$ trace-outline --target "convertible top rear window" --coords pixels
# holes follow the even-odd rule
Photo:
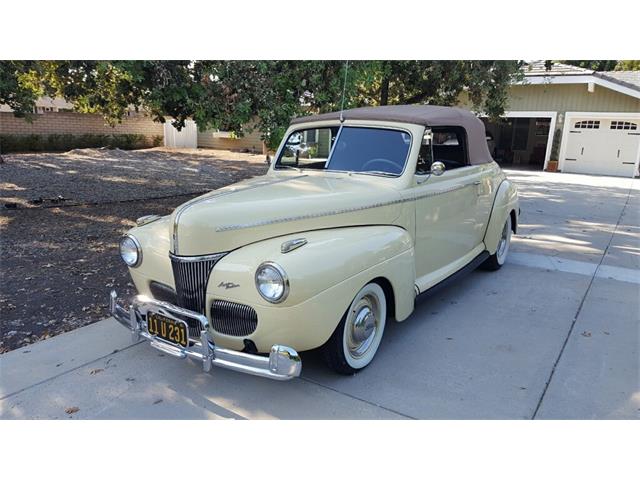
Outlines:
[[[276,164],[276,168],[291,166],[301,168],[310,168],[334,171],[345,171],[376,174],[388,176],[398,176],[403,172],[411,145],[411,136],[407,131],[372,127],[357,127],[347,126],[342,128],[332,127],[299,130],[292,133],[288,138]]]

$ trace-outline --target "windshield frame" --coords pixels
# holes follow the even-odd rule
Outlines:
[[[374,125],[364,124],[340,124],[339,129],[328,156],[326,165],[329,166],[336,146],[344,128],[351,128],[381,130],[391,130],[408,134],[410,138],[406,156],[403,163],[403,167],[401,172],[397,174],[393,173],[385,173],[374,171],[341,170],[325,168],[321,169],[315,168],[308,168],[290,165],[283,165],[281,161],[284,154],[284,150],[287,141],[291,135],[307,130],[314,129],[313,125],[308,125],[301,128],[290,131],[286,136],[281,147],[277,153],[277,158],[274,164],[274,170],[285,170],[294,169],[300,171],[310,171],[340,173],[357,174],[387,178],[398,178],[404,175],[407,168],[413,147],[414,137],[410,130],[401,126]],[[330,128],[335,125],[323,125],[316,127],[317,129],[326,128]]]

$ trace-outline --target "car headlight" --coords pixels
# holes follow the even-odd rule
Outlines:
[[[142,250],[138,241],[134,237],[129,235],[125,235],[121,240],[119,245],[120,255],[123,261],[130,267],[137,267],[141,263],[142,259]]]
[[[289,281],[283,269],[278,265],[272,262],[265,262],[260,265],[256,271],[255,278],[256,287],[261,296],[266,300],[272,303],[279,303],[285,300],[289,292]]]

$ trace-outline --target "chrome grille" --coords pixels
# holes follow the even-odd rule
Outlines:
[[[214,266],[225,254],[219,254],[195,257],[183,257],[170,254],[174,278],[176,289],[177,305],[183,308],[202,314],[206,314],[206,289],[209,277]],[[201,327],[196,321],[189,322],[190,336],[199,337]]]
[[[250,306],[222,300],[214,300],[211,310],[211,315],[212,325],[215,330],[224,334],[236,336],[245,336],[254,332],[257,327],[257,315],[254,309]]]

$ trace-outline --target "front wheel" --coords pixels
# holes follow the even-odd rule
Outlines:
[[[512,232],[511,216],[509,213],[501,232],[501,236],[499,240],[496,252],[492,255],[482,264],[482,268],[494,271],[500,269],[505,262],[509,250]]]
[[[383,289],[376,283],[369,283],[359,291],[334,332],[323,348],[323,354],[325,361],[330,368],[343,375],[353,374],[366,367],[372,360],[376,353],[383,335],[386,321],[386,299]]]

